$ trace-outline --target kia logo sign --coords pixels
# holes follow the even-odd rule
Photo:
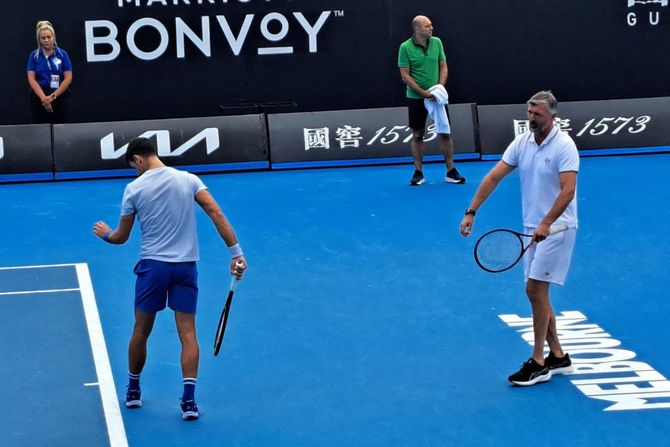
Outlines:
[[[176,157],[182,155],[200,142],[205,141],[206,149],[208,155],[220,148],[220,141],[218,128],[213,128],[206,128],[198,133],[194,136],[177,147],[173,151],[170,136],[170,131],[166,130],[150,130],[143,133],[138,137],[151,138],[155,137],[158,155],[162,157]],[[105,136],[100,141],[101,156],[103,160],[108,160],[117,159],[125,155],[128,147],[128,143],[118,148],[115,147],[114,136],[113,132]]]

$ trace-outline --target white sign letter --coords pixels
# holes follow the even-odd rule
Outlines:
[[[240,54],[242,48],[254,17],[254,14],[247,14],[240,30],[239,35],[235,37],[225,17],[221,15],[217,15],[217,20],[233,52],[236,56]]]
[[[211,57],[210,32],[210,24],[208,15],[201,18],[202,38],[201,38],[179,17],[175,18],[176,25],[177,58],[185,58],[184,41],[184,36],[187,36],[191,42],[195,44],[198,49],[207,57]]]
[[[278,13],[270,13],[263,18],[261,22],[261,31],[264,37],[268,40],[274,42],[280,41],[282,39],[288,34],[289,26],[287,19],[282,14]],[[281,26],[281,28],[279,32],[275,34],[270,32],[268,28],[269,23],[274,20],[278,21]]]
[[[323,11],[316,23],[312,27],[302,13],[298,12],[292,13],[305,30],[309,37],[309,52],[313,53],[317,52],[317,37],[318,33],[328,18],[331,14],[331,11]]]
[[[113,22],[105,20],[98,20],[94,21],[85,21],[85,34],[86,46],[87,62],[94,62],[109,61],[115,59],[120,53],[120,46],[116,38],[118,34],[118,30],[116,26]],[[95,45],[99,45],[101,44],[106,44],[111,46],[112,50],[110,53],[104,54],[95,54]],[[108,30],[108,34],[104,36],[94,36],[94,30],[97,28],[105,28]]]
[[[272,42],[276,42],[282,40],[288,34],[289,26],[287,19],[281,13],[270,13],[263,18],[261,22],[261,32],[266,39]],[[258,55],[277,54],[289,54],[293,53],[293,49],[292,45],[287,47],[280,47],[258,48]],[[280,22],[281,28],[278,33],[270,33],[268,26],[272,20]]]
[[[126,3],[134,3],[135,6],[140,6],[140,0],[125,0]],[[124,6],[124,0],[118,0],[118,7],[120,8]]]
[[[162,23],[155,19],[151,18],[142,18],[133,23],[128,30],[126,37],[128,47],[133,55],[142,60],[154,60],[161,56],[167,48],[169,39],[168,31]],[[148,52],[143,51],[138,48],[135,43],[135,35],[138,30],[146,25],[157,30],[160,35],[160,42],[158,46],[155,50]]]

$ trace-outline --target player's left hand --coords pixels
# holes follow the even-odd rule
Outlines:
[[[230,265],[230,273],[235,276],[239,279],[241,279],[247,267],[246,259],[242,256],[239,256],[232,259]]]
[[[533,242],[540,242],[547,238],[547,237],[550,233],[550,226],[547,224],[542,224],[542,223],[534,230],[533,235]]]
[[[467,215],[463,217],[463,218],[460,225],[460,233],[465,237],[469,236],[471,234],[472,228],[474,221],[474,219],[472,215]]]

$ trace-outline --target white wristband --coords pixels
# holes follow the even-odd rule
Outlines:
[[[235,258],[243,255],[243,252],[239,244],[240,243],[235,244],[235,245],[228,247],[232,258]]]

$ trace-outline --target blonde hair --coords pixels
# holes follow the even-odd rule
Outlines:
[[[53,25],[49,21],[45,20],[37,21],[36,28],[37,54],[41,48],[40,40],[39,35],[41,31],[49,31],[52,33],[54,41],[54,46],[57,47],[56,34]]]

